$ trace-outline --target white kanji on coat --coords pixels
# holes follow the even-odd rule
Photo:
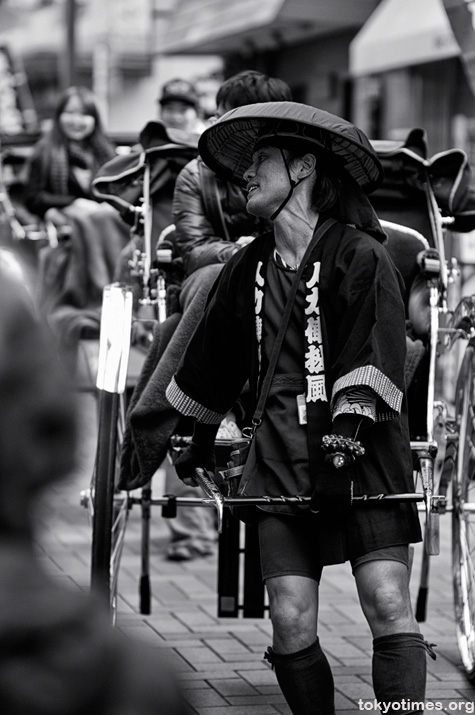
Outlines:
[[[256,287],[255,294],[255,311],[256,315],[260,314],[262,310],[262,305],[264,294],[264,292]]]
[[[262,261],[259,261],[257,265],[256,272],[256,284],[261,287],[263,287],[265,282],[264,278],[261,273],[261,268],[262,270],[263,265]]]
[[[327,398],[325,384],[325,375],[308,375],[307,378],[307,387],[306,402],[312,402],[321,401],[328,402]]]
[[[307,315],[318,312],[319,292],[318,288],[316,287],[311,290],[311,292],[306,296],[306,300],[309,304],[305,310],[305,314]]]
[[[260,343],[262,339],[262,319],[260,316],[256,316],[256,333],[257,341]]]
[[[309,289],[313,288],[319,281],[320,270],[321,264],[320,262],[315,262],[313,268],[314,268],[312,276],[306,284]]]
[[[319,373],[323,372],[324,368],[323,356],[321,348],[319,345],[310,345],[307,352],[305,354],[305,368],[308,372],[313,373]]]
[[[322,343],[321,326],[319,316],[316,317],[309,317],[307,322],[307,326],[305,332],[306,339],[308,344],[315,343]]]

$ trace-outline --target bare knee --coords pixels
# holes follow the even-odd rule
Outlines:
[[[388,624],[395,623],[407,617],[411,610],[408,595],[399,588],[397,584],[381,584],[374,589],[369,605],[373,618],[377,621]]]
[[[418,632],[419,629],[412,612],[412,608],[408,591],[398,588],[398,585],[389,583],[376,586],[369,597],[362,603],[364,612],[374,637],[404,632]]]
[[[313,593],[291,592],[287,589],[269,588],[269,582],[268,587],[270,602],[270,612],[274,633],[274,646],[276,651],[284,653],[297,651],[313,643],[316,638],[318,602]]]
[[[300,602],[296,602],[289,599],[285,601],[278,601],[273,604],[271,611],[271,617],[274,628],[280,633],[290,633],[305,629],[308,622],[313,620],[314,615],[310,608],[310,603]]]
[[[408,573],[407,568],[401,562],[387,561],[372,561],[362,565],[356,569],[355,574],[361,605],[374,637],[400,632],[415,632],[419,630],[413,615],[410,597]]]

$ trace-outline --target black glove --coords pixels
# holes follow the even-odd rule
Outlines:
[[[353,463],[338,469],[333,466],[331,462],[331,458],[327,456],[319,468],[317,473],[316,484],[310,502],[310,508],[312,512],[317,512],[322,511],[327,512],[342,513],[346,512],[351,508],[352,502],[353,483],[355,476],[355,468]]]
[[[189,446],[181,453],[174,463],[174,465],[177,475],[181,480],[194,478],[194,469],[201,468],[214,472],[216,465],[215,452],[214,445],[201,445],[191,442]]]

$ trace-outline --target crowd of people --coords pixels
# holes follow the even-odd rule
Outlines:
[[[354,495],[414,491],[405,386],[406,318],[404,290],[398,271],[384,245],[385,233],[367,196],[383,182],[379,159],[364,133],[349,122],[316,108],[293,102],[290,88],[283,81],[249,69],[226,79],[217,92],[215,117],[203,117],[198,91],[189,80],[178,78],[163,85],[158,101],[158,121],[172,137],[194,136],[195,157],[179,168],[171,155],[166,202],[160,203],[161,218],[153,228],[155,245],[164,226],[182,274],[178,302],[164,324],[155,324],[143,376],[131,397],[121,474],[124,488],[147,483],[162,465],[167,470],[166,490],[180,496],[196,495],[195,468],[216,469],[214,442],[221,435],[234,440],[252,420],[254,430],[239,489],[242,496],[309,496],[309,505],[251,508],[234,515],[258,526],[263,579],[269,596],[273,639],[264,657],[271,663],[289,707],[294,715],[329,715],[334,712],[333,674],[318,637],[319,586],[324,565],[350,561],[363,611],[373,636],[373,688],[378,701],[424,701],[428,647],[413,616],[409,592],[409,545],[422,539],[415,505],[353,507]],[[80,254],[71,238],[61,263],[61,288],[54,301],[43,295],[44,312],[62,317],[50,323],[60,339],[72,307],[91,321],[91,298],[97,303],[101,287],[124,268],[119,259],[129,239],[129,225],[90,186],[100,167],[104,173],[116,154],[103,129],[94,96],[83,87],[71,87],[60,97],[50,129],[35,149],[29,167],[26,202],[30,211],[58,228],[70,225],[85,232],[103,213],[114,224],[115,240],[101,223],[103,272],[83,258],[78,264],[83,288],[64,267]],[[170,533],[165,555],[174,561],[204,558],[215,552],[217,536],[211,510],[187,508],[168,521]],[[191,443],[171,466],[166,453],[169,436],[184,420],[193,436]],[[59,405],[54,424],[72,440],[74,428],[68,405]],[[25,480],[48,473],[47,464],[21,464]],[[51,247],[42,274],[51,278],[59,264]],[[169,712],[178,707],[173,690]],[[90,250],[90,241],[83,236],[84,254]],[[0,459],[9,454],[0,441]],[[68,420],[58,418],[64,408]]]

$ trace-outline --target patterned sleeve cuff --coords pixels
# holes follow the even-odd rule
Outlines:
[[[376,422],[377,418],[377,410],[376,405],[377,399],[376,394],[365,386],[352,388],[342,391],[335,397],[332,415],[333,421],[338,415],[345,414],[354,414],[369,418],[372,422]]]
[[[207,408],[194,400],[181,390],[173,377],[166,390],[166,397],[172,406],[183,415],[196,418],[200,422],[207,424],[220,424],[226,413],[221,414]]]
[[[380,422],[394,419],[400,414],[402,403],[403,394],[386,375],[377,368],[370,365],[355,370],[343,376],[336,381],[333,387],[332,397],[330,406],[333,414],[337,397],[341,391],[351,387],[367,386],[373,390],[378,398],[376,402],[376,422]]]

